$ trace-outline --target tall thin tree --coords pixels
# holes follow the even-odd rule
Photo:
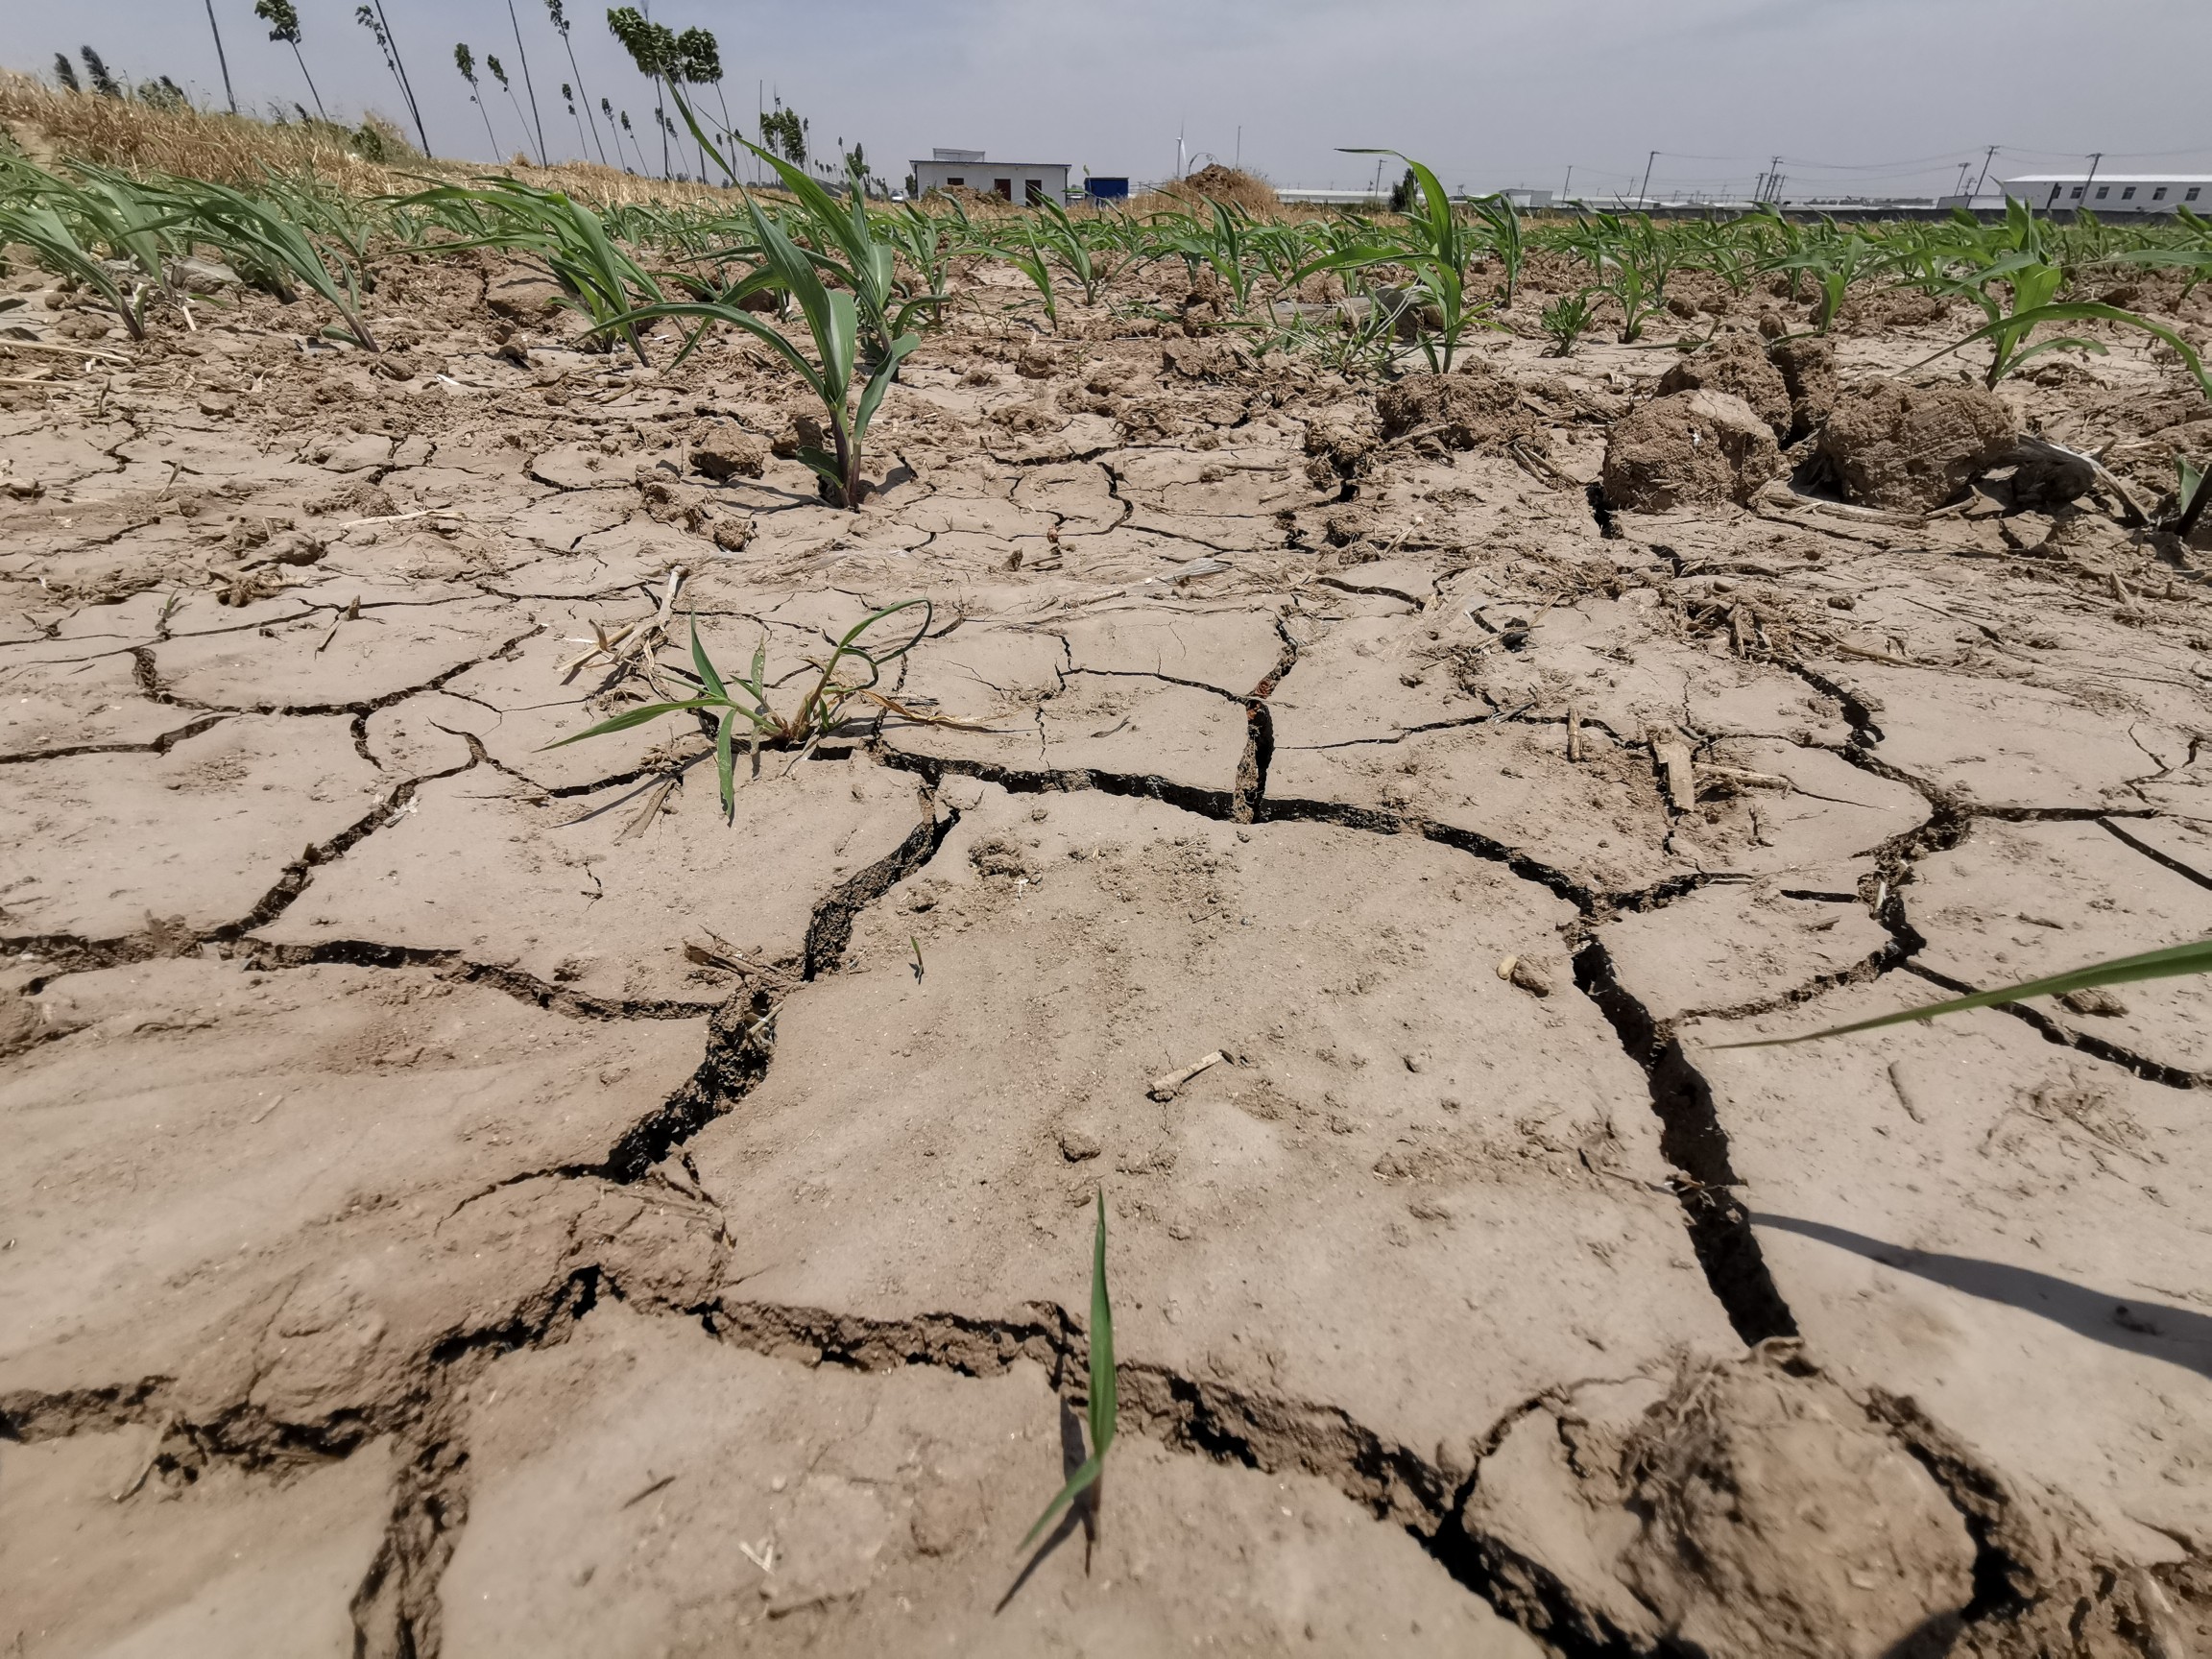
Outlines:
[[[559,88],[579,133],[579,159],[585,159],[585,147],[584,119],[577,107],[575,90],[571,83],[562,83]]]
[[[237,115],[238,109],[228,68],[227,59],[214,11],[213,0],[206,0],[206,13],[214,38],[219,63],[225,85],[230,114]]]
[[[636,8],[625,6],[612,9],[606,13],[610,29],[631,57],[638,71],[653,83],[656,100],[654,119],[661,128],[664,178],[669,176],[668,133],[662,88],[663,76],[675,67],[676,38],[671,31],[643,17]]]
[[[500,61],[495,55],[488,53],[485,58],[486,66],[509,97],[511,106],[515,108],[526,144],[529,132],[529,125],[523,114],[519,102],[513,93],[509,79]]]
[[[302,36],[299,15],[293,0],[255,0],[254,13],[271,26],[270,39],[290,45],[317,106],[318,114],[326,124],[327,116],[311,75],[307,70],[301,50]]]
[[[539,158],[541,165],[551,166],[552,160],[545,141],[532,79],[513,0],[508,0],[511,23],[517,45],[518,60],[525,81],[525,86],[530,102],[532,125],[537,133],[539,145]]]
[[[56,79],[64,90],[73,93],[82,92],[82,87],[74,68],[66,55],[57,52],[54,64]]]
[[[423,154],[427,156],[431,154],[418,102],[414,96],[396,45],[382,17],[381,0],[375,0],[374,6],[365,0],[355,8],[356,21],[370,31],[377,43],[417,128]]]
[[[546,0],[549,16],[570,58],[577,89],[586,116],[589,123],[592,140],[602,165],[607,164],[604,145],[599,141],[598,123],[577,64],[570,36],[570,25],[565,14],[563,0]],[[612,126],[612,113],[608,118]]]
[[[473,54],[466,43],[457,43],[453,54],[456,66],[470,89],[470,101],[477,105],[484,123],[493,160],[497,161],[500,147],[490,122],[488,111],[481,99]]]

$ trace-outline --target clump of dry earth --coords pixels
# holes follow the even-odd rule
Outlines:
[[[675,372],[586,351],[537,278],[489,260],[391,266],[372,302],[382,357],[317,341],[305,313],[247,297],[129,351],[22,276],[34,328],[121,359],[8,392],[0,503],[0,1051],[9,1140],[0,1270],[0,1636],[13,1652],[623,1653],[960,1650],[2147,1655],[2212,1651],[2212,1146],[2205,988],[2183,979],[1800,1048],[1719,1048],[2212,932],[2204,552],[2143,529],[2023,438],[2098,449],[2147,502],[2202,406],[2132,348],[1986,396],[1919,362],[1945,324],[1851,311],[1833,342],[1785,338],[1774,295],[1685,297],[1716,345],[1687,357],[1603,345],[1548,361],[1527,313],[1457,375],[1361,386],[1214,336],[1217,295],[1157,294],[1166,327],[1090,311],[1041,339],[988,272],[883,406],[864,511],[829,510],[793,456],[810,420],[794,382],[727,340]],[[548,751],[681,666],[689,617],[719,659],[792,675],[870,607],[922,594],[935,615],[878,710],[803,755],[765,753],[723,822],[703,735],[676,722]],[[1080,1448],[1091,1202],[1109,1199],[1124,1427],[1096,1510],[1028,1559],[1014,1547]]]

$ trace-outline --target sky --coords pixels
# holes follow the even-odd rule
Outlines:
[[[1925,194],[1974,182],[1988,145],[2003,146],[1989,176],[2084,170],[2099,150],[2102,172],[2212,172],[2212,131],[2200,80],[2212,54],[2212,4],[2199,0],[782,0],[776,5],[655,0],[654,20],[718,36],[731,117],[749,128],[760,86],[807,117],[817,156],[860,141],[874,171],[899,182],[906,159],[941,145],[1148,180],[1172,176],[1179,160],[1238,162],[1283,186],[1347,187],[1372,180],[1375,163],[1341,147],[1392,147],[1429,162],[1451,188],[1550,187],[1597,200],[1638,193],[1647,166],[1652,197],[1746,193],[1778,154],[1787,194]],[[547,148],[557,159],[591,149],[558,92],[565,81],[629,111],[639,137],[649,133],[650,90],[606,30],[604,4],[568,0],[574,69],[541,0],[513,0],[524,51],[517,53],[508,0],[382,0],[436,154],[483,160],[494,152],[452,59],[457,40],[503,60],[515,101],[478,70],[499,155],[540,150],[519,64],[527,56]],[[88,45],[134,81],[164,74],[219,107],[223,84],[204,0],[16,0],[0,8],[0,64],[51,78],[54,54]],[[334,117],[373,108],[404,122],[404,105],[351,0],[298,0],[306,67]],[[270,41],[249,0],[211,0],[241,106],[313,104],[289,47]]]

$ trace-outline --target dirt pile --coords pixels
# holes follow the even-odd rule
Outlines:
[[[1661,396],[1705,389],[1739,397],[1768,424],[1777,440],[1786,438],[1792,424],[1792,399],[1782,373],[1753,337],[1731,333],[1718,338],[1706,350],[1685,358],[1669,368],[1657,386]]]
[[[1411,373],[1380,392],[1376,403],[1384,443],[1427,443],[1432,450],[1503,452],[1510,444],[1540,442],[1541,426],[1516,382],[1480,358],[1470,358],[1455,373]]]
[[[1767,349],[1768,357],[1782,377],[1791,404],[1790,441],[1796,442],[1817,429],[1833,410],[1839,388],[1832,344],[1810,334],[1775,340]]]
[[[1921,388],[1891,379],[1876,379],[1840,395],[1819,436],[1819,451],[1847,500],[1860,505],[1908,512],[1929,512],[1955,498],[1974,476],[2003,460],[2014,438],[2013,415],[2000,399],[1979,387],[1954,384]]]
[[[1259,212],[1279,210],[1282,204],[1273,187],[1253,174],[1217,163],[1212,163],[1165,187],[1160,193],[1189,202],[1209,203],[1216,202]]]
[[[1614,424],[1608,437],[1601,476],[1604,497],[1615,509],[1635,512],[1664,512],[1686,506],[1746,501],[1780,470],[1780,454],[1769,424],[1740,397],[1711,390],[1673,393],[1644,405]]]
[[[718,483],[736,478],[756,479],[762,478],[768,458],[768,447],[757,437],[729,422],[720,422],[694,440],[691,451],[691,470]]]
[[[1786,1342],[1772,1342],[1740,1362],[1684,1368],[1670,1389],[1653,1381],[1587,1384],[1522,1418],[1483,1466],[1467,1520],[1490,1539],[1493,1568],[1534,1606],[1571,1604],[1584,1639],[1618,1643],[1633,1653],[1691,1650],[1719,1659],[1930,1659],[1950,1650],[1974,1590],[1975,1545],[1959,1511],[1899,1436]]]

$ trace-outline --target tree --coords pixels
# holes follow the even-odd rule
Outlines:
[[[518,123],[527,138],[529,127],[522,114],[519,102],[513,93],[509,79],[496,56],[487,53],[484,63],[500,85],[507,93],[517,115]]]
[[[541,165],[551,166],[551,157],[545,142],[525,49],[522,40],[513,0],[508,0],[511,23],[517,45],[518,60],[525,80],[525,88],[530,100],[531,113],[531,128],[535,130],[539,144],[539,158]],[[487,61],[493,63],[496,74],[496,63],[488,55]],[[504,86],[505,81],[503,74],[500,78]]]
[[[306,69],[301,48],[302,36],[300,19],[293,0],[255,0],[254,14],[271,25],[270,39],[290,45],[317,105],[318,115],[326,122],[327,116],[311,75]]]
[[[799,116],[796,110],[784,107],[778,96],[773,111],[760,117],[763,147],[793,164],[804,166],[807,159],[809,123]]]
[[[356,20],[371,32],[381,51],[415,122],[424,156],[431,154],[421,113],[396,45],[383,17],[380,0],[364,0],[356,8]]]
[[[206,0],[206,12],[215,42],[219,63],[225,85],[227,99],[230,113],[237,114],[238,109],[228,68],[227,59],[217,23],[212,0]]]
[[[670,173],[662,81],[679,70],[679,55],[675,34],[664,26],[648,21],[633,6],[611,9],[607,14],[610,29],[628,53],[640,73],[653,82],[656,95],[655,121],[662,127],[663,177]]]
[[[689,84],[708,84],[714,87],[723,116],[722,131],[726,142],[732,129],[726,101],[721,88],[724,74],[716,38],[709,31],[695,27],[685,31],[676,41],[683,66],[682,79]],[[705,159],[702,154],[702,177],[705,178]]]
[[[123,87],[96,51],[88,45],[81,46],[80,54],[84,64],[91,89],[101,96],[121,100],[126,95]]]
[[[479,94],[480,88],[475,70],[475,60],[470,48],[465,43],[457,43],[454,49],[454,60],[456,66],[470,88],[470,101],[476,104],[484,122],[493,159],[497,160],[499,146]]]
[[[83,90],[73,66],[65,54],[58,52],[55,57],[55,72],[58,83],[68,92],[77,93]]]
[[[606,165],[606,153],[599,138],[597,119],[592,115],[591,105],[577,65],[570,37],[570,26],[565,14],[563,0],[546,0],[549,16],[569,56],[577,88],[584,106],[586,118],[589,120],[592,141],[602,165]],[[608,118],[612,126],[611,111]]]

